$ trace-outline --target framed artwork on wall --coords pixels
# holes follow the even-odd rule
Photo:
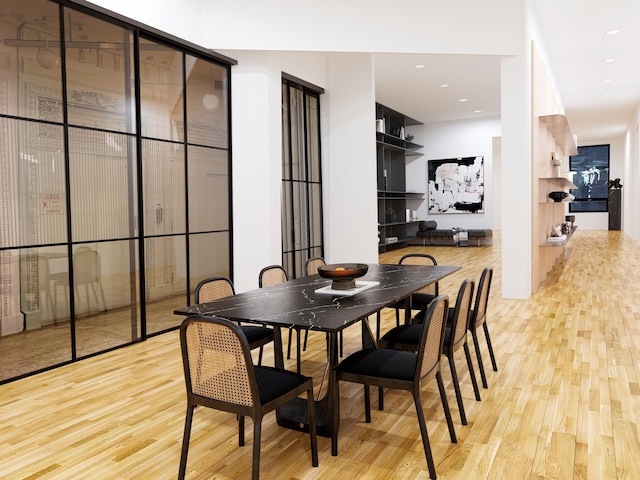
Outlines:
[[[428,214],[465,213],[484,213],[484,156],[469,157],[434,160],[428,160]]]
[[[610,158],[610,144],[578,147],[578,154],[570,157],[570,169],[573,174],[573,183],[579,188],[570,190],[575,199],[569,204],[569,212],[608,212],[608,189]]]

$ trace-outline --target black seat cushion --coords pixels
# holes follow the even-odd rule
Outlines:
[[[255,366],[254,369],[256,380],[258,387],[260,400],[263,405],[275,399],[304,383],[308,378],[302,375],[289,371],[266,366]]]
[[[398,344],[398,343],[405,344],[418,344],[421,332],[422,326],[421,324],[413,324],[409,325],[401,325],[393,328],[383,335],[381,339],[382,342],[386,342]]]
[[[265,339],[273,336],[273,330],[269,328],[265,327],[258,326],[242,325],[241,328],[247,339],[249,344],[251,344],[256,341]]]
[[[417,356],[415,353],[389,349],[364,349],[352,354],[341,362],[335,369],[339,372],[347,372],[359,375],[379,377],[410,381],[414,378]]]

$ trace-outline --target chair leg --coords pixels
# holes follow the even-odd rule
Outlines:
[[[368,384],[365,384],[364,387],[365,412],[365,422],[367,423],[371,423],[370,394],[370,388]]]
[[[447,356],[449,363],[455,393],[460,415],[462,425],[468,425],[465,412],[458,378],[454,360],[452,351],[451,354]]]
[[[306,351],[307,347],[308,337],[308,330],[305,330],[304,342],[303,347],[303,351]]]
[[[288,347],[287,354],[287,359],[290,359],[291,353],[292,340],[293,330],[294,329],[290,328],[289,331]]]
[[[467,342],[464,342],[463,346],[468,367],[473,387],[476,400],[480,402],[481,398],[474,369],[470,352]]]
[[[488,329],[488,327],[485,320],[484,324],[483,322],[483,327],[487,343],[493,370],[497,372],[498,370],[496,360],[494,354],[490,337]]]
[[[381,323],[381,313],[379,310],[376,314],[376,344],[378,343],[380,339]]]
[[[482,382],[483,388],[488,388],[486,377],[483,365],[482,356],[480,350],[477,333],[476,334],[476,329],[472,329],[471,332],[475,350],[476,350],[476,356],[479,364],[479,368]]]
[[[437,370],[436,377],[446,419],[450,435],[451,443],[457,443],[457,440],[447,399],[441,372]]]
[[[192,422],[193,417],[194,405],[188,405],[185,419],[185,423],[182,446],[181,456],[178,476],[178,480],[183,480],[185,476],[186,472],[186,467],[189,445]]]
[[[419,389],[415,389],[413,393],[420,430],[425,454],[430,478],[436,480],[436,475],[435,464],[433,458],[427,431],[426,427],[426,423],[422,406]]]
[[[259,480],[260,462],[260,453],[261,431],[261,425],[262,417],[258,418],[254,418],[253,452],[252,471],[252,480]]]
[[[311,385],[307,392],[307,397],[308,421],[310,440],[310,444],[312,456],[312,463],[313,467],[318,467],[317,437],[315,421],[315,403],[313,397],[313,388]]]
[[[258,365],[258,366],[262,366],[261,365],[263,354],[263,346],[260,346],[259,348]]]
[[[343,330],[340,330],[339,333],[339,356],[342,357],[343,357],[344,353],[343,346]]]
[[[238,416],[238,438],[239,446],[241,447],[245,445],[245,437],[244,433],[245,427],[245,421],[244,416]]]
[[[297,374],[301,372],[301,352],[300,329],[296,329],[296,356],[297,354],[296,363]]]

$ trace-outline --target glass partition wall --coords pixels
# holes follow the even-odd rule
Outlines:
[[[118,18],[113,18],[68,1],[25,0],[5,2],[0,7],[0,262],[0,383],[137,341],[178,326],[182,318],[172,315],[172,310],[192,302],[196,282],[211,275],[231,275],[230,159],[229,146],[229,84],[231,59],[184,45]]]

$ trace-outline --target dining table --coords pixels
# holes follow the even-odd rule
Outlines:
[[[238,322],[266,325],[274,327],[274,365],[279,368],[284,368],[281,334],[281,329],[303,329],[324,332],[328,335],[328,366],[329,378],[325,395],[316,401],[316,434],[332,438],[332,455],[337,455],[337,433],[339,428],[340,414],[338,392],[334,370],[338,363],[338,333],[360,321],[363,348],[375,348],[376,342],[366,319],[371,315],[402,300],[409,300],[413,293],[450,275],[462,267],[457,266],[429,265],[368,264],[367,273],[356,281],[356,287],[351,290],[334,290],[330,279],[324,278],[317,274],[298,278],[274,285],[243,292],[226,298],[176,309],[173,314],[187,316],[215,316]],[[304,432],[309,432],[306,420],[306,400],[297,399],[276,410],[277,423],[281,426]],[[407,319],[411,308],[411,301],[406,301]]]

